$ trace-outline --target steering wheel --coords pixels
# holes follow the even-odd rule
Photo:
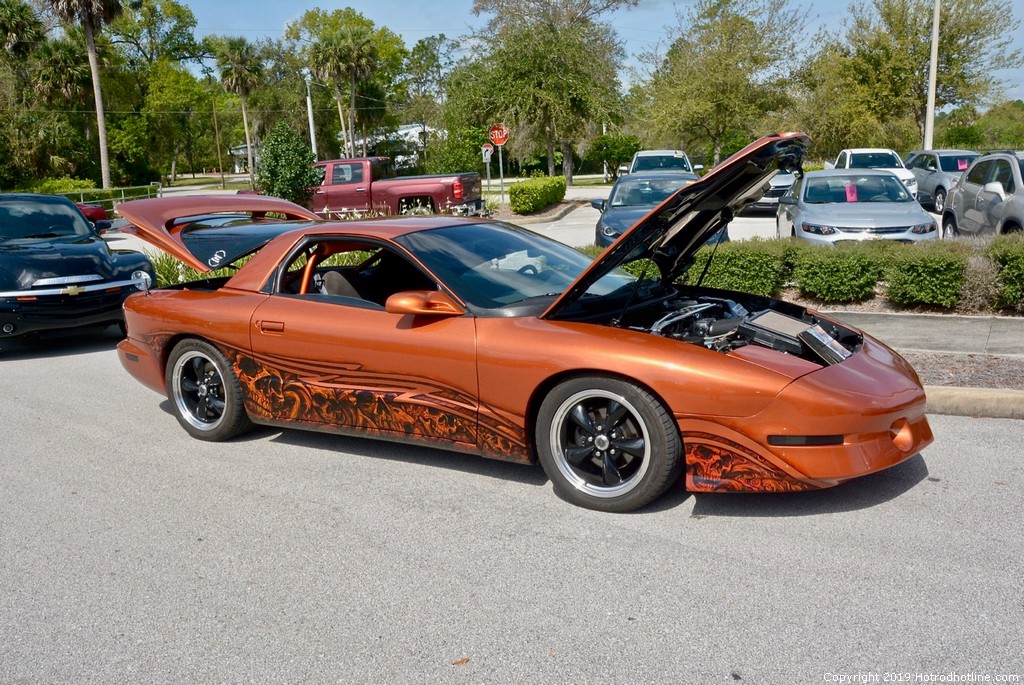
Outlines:
[[[539,273],[536,267],[530,263],[519,268],[517,272],[524,275],[536,275]]]

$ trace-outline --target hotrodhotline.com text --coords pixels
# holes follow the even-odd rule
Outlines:
[[[899,672],[825,673],[823,678],[826,683],[854,684],[871,683],[1021,683],[1023,678],[1018,674],[996,674],[971,672],[959,673],[950,671],[942,673]]]

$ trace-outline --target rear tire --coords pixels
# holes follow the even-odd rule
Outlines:
[[[168,397],[173,403],[179,424],[194,438],[214,442],[227,440],[250,430],[252,424],[245,410],[242,391],[236,375],[224,355],[212,345],[204,341],[189,339],[178,343],[172,351],[167,363],[165,374],[165,383]]]
[[[648,504],[662,494],[677,478],[682,467],[680,438],[671,413],[647,391],[629,382],[604,376],[591,376],[571,379],[555,387],[543,401],[537,416],[535,439],[541,463],[559,496],[576,505],[605,512],[627,512]]]
[[[943,231],[942,238],[952,238],[958,236],[959,234],[955,217],[951,214],[946,214],[942,219],[942,225]]]

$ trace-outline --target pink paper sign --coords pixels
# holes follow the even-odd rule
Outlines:
[[[846,202],[853,203],[857,202],[857,186],[852,183],[845,184]]]
[[[959,171],[963,171],[967,169],[968,165],[968,160],[964,159],[957,159],[957,167]]]

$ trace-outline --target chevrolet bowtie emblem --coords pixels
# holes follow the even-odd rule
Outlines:
[[[72,285],[63,289],[60,293],[73,296],[75,296],[85,292],[85,288],[76,285]]]

